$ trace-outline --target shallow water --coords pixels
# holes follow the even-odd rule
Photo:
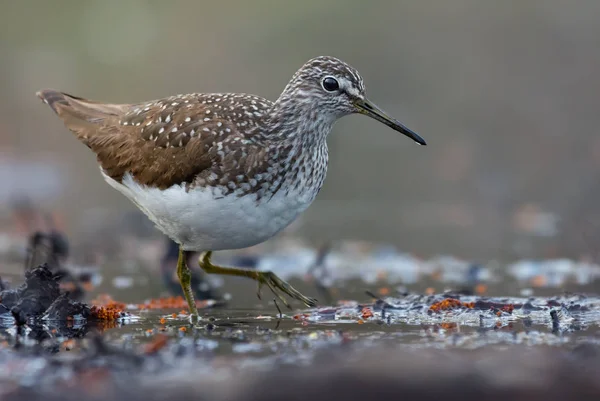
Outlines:
[[[422,295],[413,293],[400,297],[389,297],[366,302],[344,301],[335,306],[293,311],[282,310],[281,316],[274,307],[262,310],[234,308],[209,309],[201,311],[202,319],[195,327],[190,326],[187,314],[171,310],[131,311],[132,316],[124,319],[114,327],[105,331],[106,338],[117,343],[142,344],[152,343],[157,335],[163,334],[175,339],[193,340],[197,348],[215,355],[245,355],[253,357],[278,356],[286,355],[289,360],[308,360],[319,348],[351,342],[362,347],[376,347],[383,344],[414,348],[461,348],[470,349],[501,345],[547,345],[571,348],[584,342],[600,343],[600,298],[594,296],[570,295],[551,297],[487,297],[450,294]],[[451,300],[462,305],[443,305],[443,300]],[[435,312],[436,304],[441,309]]]
[[[293,302],[291,310],[273,301],[274,296],[265,289],[261,301],[257,298],[255,284],[243,278],[210,279],[210,283],[227,301],[227,305],[201,308],[201,321],[192,326],[182,301],[174,308],[155,308],[143,300],[166,294],[162,283],[142,268],[102,269],[100,285],[84,295],[85,302],[99,305],[112,299],[121,302],[124,311],[117,320],[88,320],[77,317],[67,320],[36,319],[17,327],[13,316],[5,313],[0,321],[0,392],[21,397],[26,390],[46,396],[50,390],[61,396],[65,383],[86,388],[93,384],[103,399],[110,390],[147,400],[155,394],[154,386],[177,383],[176,389],[196,392],[196,387],[227,393],[238,378],[264,373],[263,381],[285,368],[328,369],[342,373],[344,365],[359,368],[368,360],[372,370],[384,375],[389,373],[380,363],[395,365],[395,371],[407,364],[420,364],[425,378],[433,371],[439,376],[450,372],[437,367],[441,359],[434,352],[467,360],[459,362],[475,372],[481,371],[471,353],[490,352],[488,362],[495,369],[511,369],[523,349],[542,353],[533,357],[538,369],[545,367],[541,357],[553,358],[553,365],[565,363],[561,353],[567,353],[567,362],[600,353],[600,297],[592,295],[598,284],[599,267],[567,261],[544,263],[521,263],[508,268],[496,265],[476,266],[450,258],[426,261],[407,258],[392,260],[387,255],[384,263],[370,265],[368,260],[353,265],[339,258],[313,275],[306,275],[306,266],[298,264],[293,268],[276,268],[290,264],[270,262],[260,269],[273,269],[303,293],[321,300],[318,308],[306,309]],[[516,354],[510,359],[501,359],[507,349]],[[548,372],[546,380],[551,383],[553,377],[564,373]],[[468,376],[473,373],[455,370],[452,364],[449,371]],[[405,369],[404,378],[410,384],[412,372]],[[296,378],[295,373],[281,376],[287,381]],[[357,375],[353,372],[345,380],[352,383]],[[494,382],[494,369],[485,371]],[[324,370],[314,381],[328,376]]]

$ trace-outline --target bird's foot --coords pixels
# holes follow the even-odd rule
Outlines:
[[[281,300],[284,305],[291,309],[290,305],[284,297],[286,295],[302,302],[309,307],[313,307],[317,305],[317,299],[306,297],[286,282],[271,272],[263,272],[252,270],[218,266],[211,263],[212,252],[205,252],[199,259],[199,266],[208,274],[214,274],[235,276],[248,277],[258,282],[258,289],[257,294],[259,299],[261,299],[261,289],[264,284]]]
[[[256,272],[256,280],[258,283],[257,297],[261,300],[261,292],[263,285],[266,285],[281,301],[285,306],[291,309],[290,305],[284,297],[283,294],[302,302],[308,307],[313,307],[317,305],[317,301],[316,299],[305,296],[285,281],[279,278],[278,276],[271,272]]]

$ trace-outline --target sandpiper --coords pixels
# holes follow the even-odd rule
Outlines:
[[[95,102],[54,90],[42,90],[36,94],[52,108],[79,140],[95,153],[104,179],[133,202],[165,234],[179,244],[178,276],[192,316],[199,317],[190,283],[190,271],[186,263],[186,252],[203,251],[198,263],[206,273],[248,277],[258,282],[258,298],[264,284],[288,306],[283,294],[314,307],[317,301],[305,296],[272,273],[218,266],[211,263],[211,251],[245,248],[268,240],[288,225],[313,202],[324,181],[328,164],[327,137],[336,121],[345,115],[361,113],[385,124],[422,145],[427,145],[421,137],[387,114],[366,98],[363,80],[355,68],[334,57],[323,56],[310,59],[293,76],[277,100],[273,102],[258,96],[240,93],[199,93],[185,94],[134,104],[114,104]]]

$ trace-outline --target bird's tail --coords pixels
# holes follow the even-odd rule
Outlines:
[[[101,103],[85,99],[54,90],[50,89],[46,89],[37,92],[37,96],[50,106],[55,113],[61,118],[66,126],[72,131],[77,134],[78,138],[84,140],[90,135],[100,130],[94,129],[99,125],[103,125],[108,120],[122,115],[124,109],[124,105]]]

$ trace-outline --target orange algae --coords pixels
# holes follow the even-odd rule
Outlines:
[[[140,309],[178,309],[182,310],[181,314],[187,314],[188,305],[185,299],[181,296],[175,296],[171,297],[168,297],[152,299],[149,300],[144,303],[136,305]],[[196,305],[201,308],[209,306],[211,301],[209,300],[204,300],[202,301],[196,301]]]
[[[448,310],[460,308],[467,308],[472,309],[474,306],[474,302],[466,303],[457,299],[447,298],[443,300],[435,303],[430,306],[429,310],[433,312],[439,312],[444,310]]]
[[[138,306],[147,309],[179,309],[187,307],[187,303],[183,297],[179,296],[172,297],[167,297],[147,300],[144,304]]]
[[[305,320],[311,315],[304,313],[300,313],[302,314],[297,314],[292,317],[295,320]]]
[[[500,307],[496,314],[497,316],[501,316],[503,312],[510,314],[512,314],[512,313],[514,309],[514,305],[510,304],[508,304],[504,306]]]
[[[361,312],[362,317],[363,319],[367,319],[371,317],[373,317],[373,313],[370,308],[366,307],[364,307]]]
[[[442,323],[438,326],[441,328],[447,330],[453,330],[457,328],[458,327],[457,323],[453,322],[449,322],[451,323]]]
[[[116,320],[123,316],[123,310],[117,307],[116,305],[99,306],[94,305],[90,308],[91,316],[96,319],[105,321]]]
[[[91,302],[93,306],[91,308],[92,316],[97,319],[106,321],[111,320],[115,320],[122,316],[123,312],[128,308],[127,304],[113,300],[111,296],[107,294],[101,294]],[[136,308],[140,310],[167,309],[180,309],[179,314],[174,312],[171,316],[175,318],[179,315],[186,315],[190,313],[187,310],[187,302],[183,297],[179,296],[149,299],[145,303],[130,305],[129,308]],[[196,303],[199,308],[210,306],[210,301],[197,301]],[[160,324],[165,324],[162,318]]]
[[[106,321],[111,321],[116,320],[123,316],[124,311],[127,307],[125,303],[114,301],[109,295],[103,294],[105,295],[99,295],[96,299],[92,300],[92,307],[90,308],[91,316],[97,320]]]

